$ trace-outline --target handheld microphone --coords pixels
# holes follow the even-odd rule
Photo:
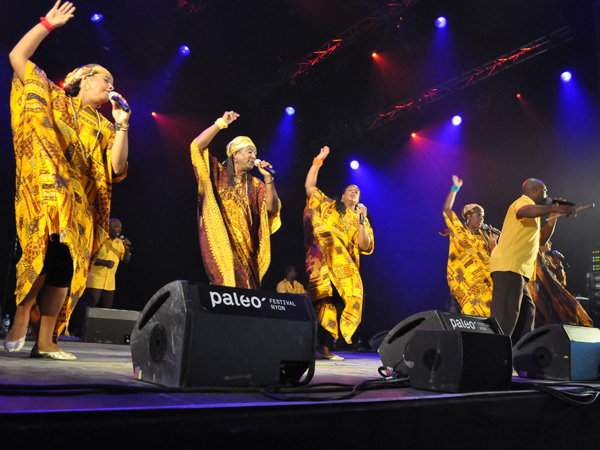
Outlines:
[[[481,226],[481,229],[485,231],[491,232],[499,236],[501,235],[501,231],[497,230],[496,228],[492,227],[487,224],[483,223]]]
[[[115,91],[111,91],[108,95],[109,100],[114,100],[119,106],[122,110],[126,112],[130,112],[130,109],[127,103],[118,97],[116,92]]]
[[[359,215],[359,220],[361,224],[364,224],[364,215],[365,214],[361,213]],[[361,203],[358,203],[356,207],[358,208],[362,208],[365,206]]]
[[[546,199],[546,204],[549,205],[553,204],[560,205],[564,205],[573,206],[577,205],[575,203],[563,200],[556,199],[548,197]]]
[[[274,176],[276,173],[276,171],[272,168],[265,166],[264,169],[272,175]],[[260,159],[255,159],[254,164],[255,167],[258,167],[259,163],[263,161]]]
[[[129,244],[128,248],[129,248],[130,251],[133,251],[134,249],[133,245]],[[120,235],[119,238],[121,240],[125,240],[126,238],[125,239],[124,235]]]

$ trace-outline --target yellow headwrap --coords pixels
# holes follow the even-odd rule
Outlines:
[[[256,147],[251,139],[245,136],[238,136],[229,143],[226,148],[227,153],[227,157],[229,157],[233,154],[242,149],[248,147],[253,147],[256,151]]]
[[[468,213],[472,210],[476,208],[478,208],[480,209],[482,214],[484,213],[484,209],[479,205],[474,203],[472,204],[468,204],[464,206],[462,213],[462,216],[466,221]]]
[[[69,73],[65,79],[65,86],[71,85],[78,81],[88,77],[90,77],[100,73],[106,74],[113,78],[109,71],[100,65],[89,64],[78,68]]]

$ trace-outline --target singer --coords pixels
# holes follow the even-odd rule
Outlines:
[[[191,156],[198,184],[198,222],[200,246],[204,264],[209,280],[213,284],[252,289],[260,289],[262,279],[270,264],[271,253],[270,236],[281,227],[280,214],[281,205],[274,184],[274,178],[265,168],[271,165],[265,161],[261,161],[257,167],[264,178],[264,182],[250,174],[257,156],[256,146],[248,137],[238,136],[227,145],[227,160],[222,164],[208,152],[208,146],[219,131],[226,128],[240,116],[236,113],[230,110],[199,135],[191,144]]]
[[[309,279],[307,289],[314,306],[319,324],[318,333],[318,351],[322,359],[335,360],[345,359],[330,352],[334,339],[338,339],[340,331],[345,341],[349,344],[361,321],[364,289],[359,271],[359,262],[360,254],[372,254],[374,247],[373,233],[365,206],[359,203],[360,197],[360,189],[354,185],[347,186],[340,200],[334,200],[326,196],[316,185],[319,170],[329,153],[329,147],[325,146],[314,159],[305,182],[307,202],[304,212],[304,220],[306,260],[306,268]]]
[[[461,307],[462,314],[489,317],[492,294],[492,281],[489,268],[489,258],[491,253],[499,237],[491,232],[486,233],[481,230],[485,215],[483,207],[474,203],[465,205],[462,211],[462,223],[452,209],[454,204],[457,193],[463,185],[463,180],[454,175],[452,177],[453,184],[444,204],[443,213],[448,230],[442,233],[449,236],[450,241],[447,268],[447,279],[451,293]]]
[[[491,316],[496,318],[504,333],[511,336],[513,344],[534,328],[535,314],[535,305],[528,288],[527,284],[534,274],[536,258],[540,245],[545,245],[555,230],[556,219],[547,221],[544,227],[540,226],[541,216],[552,213],[558,213],[572,216],[576,216],[576,205],[547,205],[547,187],[542,181],[531,178],[522,183],[522,196],[512,203],[508,209],[502,229],[502,237],[492,253],[490,260],[490,272],[494,283],[491,308]]]
[[[38,337],[30,357],[64,360],[76,359],[73,354],[63,351],[56,343],[85,287],[91,258],[108,235],[112,184],[121,181],[126,176],[128,152],[128,123],[130,114],[113,104],[114,125],[99,113],[97,108],[108,102],[108,95],[113,89],[113,76],[104,68],[94,63],[74,70],[66,77],[64,89],[51,82],[42,70],[29,60],[43,40],[56,28],[61,27],[74,17],[75,8],[72,3],[57,1],[49,12],[18,42],[9,55],[14,74],[11,93],[11,119],[16,159],[17,190],[15,201],[17,231],[23,255],[17,265],[16,309],[13,325],[4,343],[6,350],[13,353],[22,349],[29,322]]]
[[[563,264],[561,253],[551,252],[552,244],[549,240],[545,245],[540,247],[537,257],[535,272],[535,278],[529,281],[528,287],[536,307],[535,328],[551,324],[559,324],[585,326],[593,327],[593,322],[576,298],[566,289],[566,275]]]

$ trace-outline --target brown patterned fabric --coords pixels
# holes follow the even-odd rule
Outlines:
[[[199,149],[195,140],[191,146],[191,155],[198,183],[198,220],[200,247],[206,272],[212,284],[253,289],[259,289],[264,275],[269,267],[271,254],[270,237],[281,225],[280,217],[281,203],[279,202],[277,212],[269,216],[266,205],[266,185],[257,178],[247,174],[233,187],[229,186],[229,173],[206,149]]]

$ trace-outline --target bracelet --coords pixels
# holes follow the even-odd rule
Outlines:
[[[124,124],[119,123],[115,123],[115,130],[118,131],[128,131],[129,129],[129,123],[122,123]]]
[[[215,123],[220,129],[224,129],[228,127],[228,123],[222,118],[218,118],[215,122]]]
[[[453,185],[450,190],[450,191],[454,192],[458,192],[460,189],[460,187],[456,185]]]
[[[272,176],[271,181],[267,182],[265,180],[265,184],[272,184],[274,180],[274,176],[273,178]]]
[[[40,23],[47,29],[49,33],[53,31],[54,29],[54,28],[45,17],[40,17]]]
[[[311,165],[314,165],[318,167],[321,167],[323,164],[323,160],[316,157],[313,160],[313,164]]]

